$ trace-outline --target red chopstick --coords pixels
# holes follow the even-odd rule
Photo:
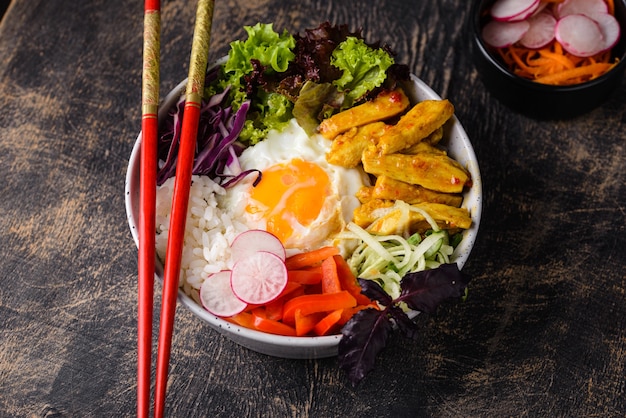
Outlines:
[[[138,273],[138,354],[137,377],[137,417],[149,417],[150,403],[153,305],[155,263],[155,213],[156,195],[158,112],[159,90],[160,40],[160,0],[146,0],[144,7],[144,39],[142,89],[142,135],[140,153],[140,201],[139,224]]]
[[[210,35],[214,5],[214,0],[198,0],[192,46],[180,142],[176,171],[165,263],[157,358],[154,417],[163,417],[174,321],[185,228],[191,182],[192,170],[200,110],[208,59]]]

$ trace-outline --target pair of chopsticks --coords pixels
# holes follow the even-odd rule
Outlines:
[[[158,109],[159,86],[160,44],[160,0],[146,0],[144,7],[144,58],[142,81],[142,130],[138,269],[138,362],[137,411],[138,417],[148,417],[150,409],[151,355],[155,249],[155,235]],[[197,132],[208,57],[214,0],[198,0],[186,92],[186,98],[176,172],[165,263],[157,356],[154,413],[155,417],[163,417],[175,313],[184,236]]]

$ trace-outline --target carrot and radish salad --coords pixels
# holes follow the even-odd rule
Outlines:
[[[616,65],[617,61],[611,62],[610,52],[606,51],[591,57],[578,57],[564,50],[559,41],[554,41],[547,47],[535,50],[524,47],[512,46],[496,49],[499,55],[510,70],[516,75],[542,84],[559,85],[570,85],[582,83],[597,78],[606,73]]]
[[[582,83],[598,78],[612,69],[618,62],[618,58],[613,58],[611,51],[621,36],[621,28],[615,17],[615,7],[614,0],[497,0],[487,13],[491,19],[482,29],[483,40],[491,47],[511,72],[523,78],[539,83],[553,85],[570,85]]]
[[[322,248],[290,257],[285,260],[289,279],[285,288],[272,302],[260,305],[249,305],[241,312],[225,319],[238,325],[264,332],[288,336],[320,336],[337,334],[342,326],[360,309],[377,307],[371,300],[362,294],[360,286],[336,247],[322,247]]]
[[[206,309],[232,323],[248,328],[268,333],[287,336],[321,336],[337,334],[340,330],[356,312],[368,308],[378,309],[378,305],[361,293],[361,287],[347,263],[334,246],[328,246],[286,257],[283,249],[276,246],[276,238],[268,232],[259,230],[250,230],[239,235],[232,245],[238,249],[237,258],[232,270],[219,272],[207,278],[200,290],[200,299]]]

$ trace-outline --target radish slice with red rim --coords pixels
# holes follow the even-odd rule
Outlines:
[[[497,0],[493,5],[490,12],[492,17],[496,20],[501,21],[515,21],[524,20],[535,12],[539,5],[540,1],[538,0]]]
[[[283,260],[278,256],[272,253],[264,251],[259,251],[244,259],[239,260],[233,267],[231,273],[230,282],[232,290],[237,297],[243,301],[250,304],[262,304],[270,302],[278,297],[287,285],[288,276],[287,269]]]
[[[589,17],[593,14],[598,13],[608,13],[608,6],[604,0],[565,0],[556,6],[556,13],[558,18],[562,18],[574,14],[581,14]]]
[[[483,27],[482,34],[483,40],[489,45],[496,48],[502,48],[507,47],[519,41],[526,34],[529,29],[530,25],[527,21],[511,22],[504,22],[492,20]]]
[[[562,45],[564,49],[574,55],[581,57],[589,57],[601,52],[604,44],[604,38],[601,30],[598,24],[592,19],[586,16],[578,14],[573,14],[562,18],[558,21],[555,30],[555,37]]]
[[[540,1],[539,4],[536,9],[532,14],[530,17],[536,16],[537,15],[545,10],[549,3],[545,1]]]
[[[248,305],[236,296],[232,290],[231,285],[231,271],[222,271],[211,275],[205,279],[200,289],[199,295],[203,307],[208,311],[217,316],[228,317],[242,312]]]
[[[253,229],[241,233],[234,239],[231,245],[231,257],[233,264],[254,254],[259,251],[265,251],[270,252],[276,255],[284,261],[286,257],[285,248],[279,239],[271,233],[263,230]]]
[[[542,12],[532,17],[527,20],[530,26],[528,30],[520,40],[520,44],[531,49],[536,49],[544,47],[554,39],[557,21],[550,12]]]
[[[604,38],[603,43],[599,52],[603,52],[612,48],[616,45],[621,35],[621,29],[619,23],[615,17],[608,13],[596,13],[588,16],[597,23]]]

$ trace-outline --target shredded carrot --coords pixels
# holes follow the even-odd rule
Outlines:
[[[343,309],[338,309],[333,311],[328,314],[317,323],[314,327],[315,333],[320,336],[327,335],[333,332],[338,323],[342,316]]]
[[[322,263],[322,293],[333,293],[341,291],[341,286],[337,270],[337,266],[335,261],[332,256],[325,259]]]
[[[359,305],[367,305],[371,304],[371,300],[361,292],[361,287],[344,258],[339,255],[333,256],[336,264],[338,276],[343,290],[347,290],[356,300]]]
[[[563,50],[561,46],[557,41],[553,41],[549,46],[538,50],[532,50],[517,46],[510,46],[499,51],[504,63],[518,76],[540,83],[558,85],[568,85],[577,84],[592,80],[604,74],[616,65],[618,61],[611,62],[610,54],[604,53],[584,58],[575,56]]]
[[[273,334],[289,336],[296,336],[296,332],[295,328],[289,326],[281,322],[258,316],[253,312],[254,324],[254,328],[261,331]]]
[[[307,270],[288,270],[288,281],[294,283],[302,284],[303,285],[308,285],[320,283],[322,278],[322,274],[321,271]]]
[[[226,320],[240,326],[253,329],[254,327],[254,319],[253,315],[249,312],[244,311],[237,314],[233,316],[226,318]]]
[[[283,321],[289,324],[295,323],[295,310],[300,309],[302,315],[308,315],[314,313],[332,311],[338,309],[355,307],[357,304],[355,299],[347,290],[334,293],[302,295],[289,300],[285,303],[283,313]]]
[[[538,78],[534,81],[545,84],[552,84],[556,85],[573,84],[568,81],[570,80],[584,80],[586,77],[590,77],[589,79],[595,78],[590,76],[593,74],[599,75],[604,73],[610,69],[613,65],[608,63],[596,63],[584,66],[562,71],[558,73],[546,75]]]
[[[320,263],[325,259],[340,252],[337,247],[329,246],[307,252],[296,254],[286,259],[285,263],[288,270],[300,269],[304,267],[314,266],[318,263]]]
[[[305,336],[313,331],[317,323],[325,317],[327,313],[321,312],[315,313],[307,315],[303,315],[300,309],[297,309],[294,314],[296,334],[298,336]]]
[[[358,311],[369,308],[378,309],[376,304],[361,292],[361,287],[346,261],[340,254],[336,247],[329,246],[292,256],[285,261],[288,271],[288,281],[284,291],[275,299],[262,305],[249,305],[243,312],[225,319],[230,322],[248,328],[275,334],[291,336],[321,336],[339,332],[342,326]]]
[[[612,0],[606,0],[608,11],[609,14],[614,15],[615,10],[614,1]]]
[[[570,69],[575,67],[574,62],[569,58],[561,53],[557,53],[553,52],[547,48],[545,48],[538,51],[540,56],[544,58],[546,63],[551,63],[555,62],[560,65],[566,68]]]
[[[543,84],[558,85],[571,85],[586,82],[602,76],[617,64],[618,58],[612,59],[610,51],[606,51],[591,57],[578,57],[564,50],[561,44],[554,39],[548,46],[538,49],[529,49],[516,44],[508,47],[495,49],[503,62],[515,75]],[[606,0],[608,12],[614,16],[614,0]],[[564,0],[546,0],[552,4],[547,7],[552,7]]]
[[[269,319],[276,320],[281,320],[285,300],[304,294],[304,289],[302,285],[294,282],[288,281],[287,285],[279,297],[259,307],[252,309],[252,313],[257,313],[264,309],[263,314],[257,316],[263,316]]]
[[[362,310],[367,309],[371,309],[380,310],[379,306],[372,302],[367,305],[358,305],[352,308],[343,308],[342,315],[337,325],[343,325],[347,323],[351,319],[353,315]]]

